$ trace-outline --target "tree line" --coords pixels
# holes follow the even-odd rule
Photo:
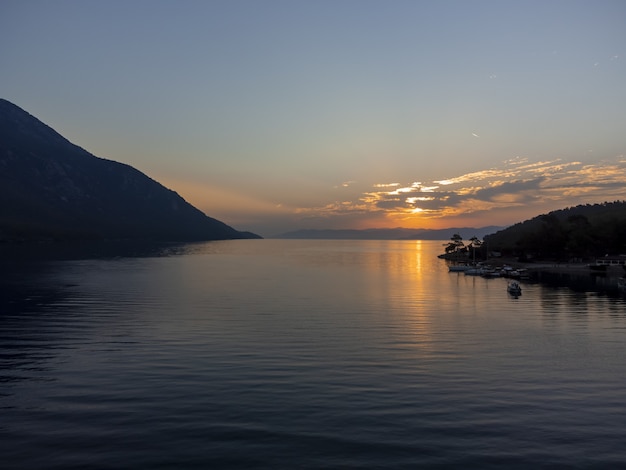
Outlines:
[[[517,224],[485,237],[482,250],[497,251],[505,255],[516,256],[522,259],[546,259],[564,261],[574,259],[586,259],[600,256],[626,254],[626,201],[616,201],[597,204],[586,204],[551,212]]]

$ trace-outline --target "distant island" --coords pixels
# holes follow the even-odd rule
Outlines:
[[[402,228],[380,229],[364,229],[360,230],[354,229],[334,230],[306,229],[288,232],[277,235],[269,238],[290,239],[341,239],[364,240],[442,240],[449,239],[454,233],[460,233],[481,238],[488,234],[494,233],[505,228],[501,226],[486,226],[488,227],[473,228],[469,227],[440,229],[412,229]]]
[[[111,239],[169,241],[192,241],[226,239],[262,238],[254,233],[239,231],[216,219],[209,217],[191,205],[175,192],[163,186],[131,166],[97,157],[72,143],[48,126],[7,100],[0,99],[0,241],[95,240]]]

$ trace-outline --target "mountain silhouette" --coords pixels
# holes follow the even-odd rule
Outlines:
[[[139,239],[163,241],[183,241],[249,238],[261,238],[249,232],[240,232],[220,221],[207,216],[187,202],[180,196],[129,165],[97,157],[69,141],[54,130],[11,102],[0,98],[0,241],[26,240]]]

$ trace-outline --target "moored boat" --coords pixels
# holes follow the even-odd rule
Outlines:
[[[481,274],[483,277],[490,278],[500,277],[501,275],[500,271],[492,268],[485,268]]]
[[[449,268],[449,272],[464,272],[472,268],[472,266],[465,264],[461,264],[457,265],[450,265]]]
[[[521,295],[522,291],[520,284],[516,281],[512,281],[508,283],[507,287],[507,291],[512,295],[518,296]]]

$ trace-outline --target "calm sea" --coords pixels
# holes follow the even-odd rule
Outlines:
[[[13,258],[2,260],[0,301],[0,466],[5,469],[416,468],[611,468],[626,466],[626,299],[611,287],[612,280],[575,288],[526,281],[519,299],[507,294],[505,279],[487,279],[448,272],[446,262],[437,258],[443,242],[417,241],[348,241],[242,240],[165,247],[148,253],[126,251],[127,256],[102,255]]]

